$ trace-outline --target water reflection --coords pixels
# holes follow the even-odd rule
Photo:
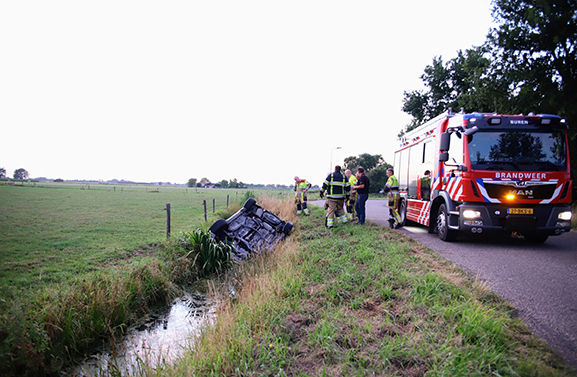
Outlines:
[[[149,370],[165,363],[170,363],[182,355],[191,344],[200,331],[215,315],[215,306],[207,301],[205,297],[197,294],[189,294],[174,301],[168,312],[160,315],[152,315],[139,325],[129,330],[121,345],[102,353],[94,355],[87,360],[74,371],[73,376],[83,376],[133,375],[145,370]]]

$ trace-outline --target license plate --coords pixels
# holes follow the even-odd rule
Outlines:
[[[509,208],[507,211],[508,214],[530,215],[534,214],[533,213],[533,209],[531,208]]]

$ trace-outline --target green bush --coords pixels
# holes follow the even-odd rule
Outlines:
[[[232,246],[216,240],[211,237],[211,232],[207,230],[196,229],[189,232],[182,233],[177,242],[181,248],[188,252],[185,257],[192,259],[199,270],[201,276],[206,276],[213,273],[221,271],[230,265],[231,259]]]

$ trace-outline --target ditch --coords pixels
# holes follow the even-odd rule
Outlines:
[[[164,310],[148,315],[129,329],[117,344],[109,344],[99,353],[92,355],[66,374],[81,377],[88,376],[125,376],[134,375],[146,370],[153,369],[165,364],[169,364],[181,356],[193,343],[196,337],[200,335],[202,329],[214,319],[216,314],[216,305],[203,294],[195,292],[186,294],[174,300],[170,306]]]

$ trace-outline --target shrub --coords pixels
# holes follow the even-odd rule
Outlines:
[[[232,246],[216,240],[211,237],[211,232],[207,230],[197,229],[182,233],[177,242],[181,248],[188,252],[184,258],[192,258],[195,264],[198,268],[201,276],[205,276],[215,272],[218,272],[229,266],[231,259]]]

